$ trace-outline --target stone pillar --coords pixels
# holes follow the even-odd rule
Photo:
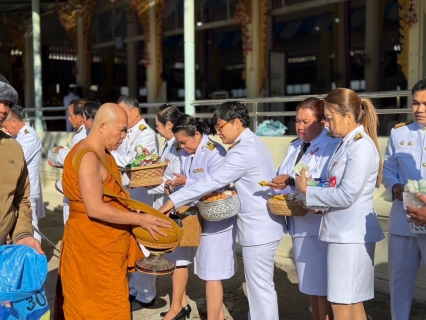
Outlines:
[[[330,71],[331,67],[330,62],[330,56],[331,38],[330,31],[326,30],[322,30],[320,37],[320,40],[318,50],[316,65],[317,65],[317,79],[320,81],[317,81],[317,88],[315,88],[315,93],[328,93],[331,89],[331,76]]]
[[[85,82],[85,77],[84,75],[86,66],[85,65],[85,59],[84,36],[84,26],[82,13],[80,8],[77,12],[78,16],[77,21],[77,62],[76,60],[77,68],[77,75],[76,79],[77,81],[77,85],[82,87],[83,89],[87,87],[87,85]]]
[[[381,49],[380,42],[380,29],[382,25],[380,19],[381,15],[380,13],[381,1],[366,1],[366,15],[365,38],[366,60],[366,64],[364,68],[365,78],[366,83],[365,88],[365,92],[376,92],[380,90],[380,55]]]
[[[33,61],[34,91],[34,107],[36,108],[35,117],[36,115],[35,124],[35,128],[37,132],[44,132],[44,125],[42,119],[42,112],[40,109],[42,106],[42,85],[41,54],[40,25],[40,5],[39,0],[32,0],[32,51],[33,55],[32,57]]]
[[[162,75],[157,75],[157,65],[156,58],[157,54],[162,54],[161,52],[157,52],[157,48],[156,44],[157,40],[156,23],[156,8],[155,1],[152,0],[149,10],[149,41],[147,45],[149,60],[149,64],[146,69],[147,81],[146,85],[147,89],[147,102],[165,102],[166,98],[164,89],[164,82],[158,96],[157,93],[157,77]],[[162,66],[159,67],[162,68]],[[150,110],[153,111],[153,109]]]
[[[138,64],[137,58],[136,47],[137,42],[130,41],[126,43],[127,61],[127,85],[129,89],[129,95],[133,96],[137,96],[138,90],[137,76]],[[127,22],[127,38],[131,38],[136,35],[136,27],[135,16],[134,11],[130,8],[127,14],[126,20]]]
[[[34,106],[33,104],[35,100],[34,91],[34,71],[33,60],[32,25],[33,24],[29,23],[25,35],[25,90],[25,106],[29,108],[33,108]]]
[[[334,24],[334,52],[335,58],[334,65],[334,69],[336,76],[335,82],[337,87],[349,87],[348,79],[348,75],[347,50],[351,49],[346,47],[348,46],[347,31],[348,25],[346,9],[347,11],[347,3],[338,3],[337,8],[335,16],[338,22]]]
[[[195,107],[189,104],[191,101],[195,100],[195,28],[194,5],[194,0],[184,0],[184,53],[185,81],[185,112],[191,115],[195,113]]]
[[[251,5],[251,22],[248,26],[251,42],[251,51],[248,52],[246,58],[246,80],[247,98],[255,98],[259,96],[259,74],[260,70],[259,65],[259,49],[260,51],[259,34],[260,30],[259,23],[259,6],[257,2],[259,0],[252,0]]]
[[[424,19],[426,18],[425,12],[426,8],[426,3],[422,0],[414,0],[414,7],[417,14],[417,22],[413,24],[409,31],[408,61],[408,75],[407,80],[408,82],[407,89],[411,90],[415,83],[426,75],[426,64],[424,58],[425,49],[426,43],[424,40],[426,23]]]

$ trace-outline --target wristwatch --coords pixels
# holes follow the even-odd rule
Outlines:
[[[288,180],[288,185],[293,186],[295,186],[295,179],[293,177],[289,177]]]

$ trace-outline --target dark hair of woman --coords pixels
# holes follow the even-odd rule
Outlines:
[[[298,103],[296,110],[297,111],[301,109],[307,109],[311,110],[317,121],[320,121],[325,120],[324,109],[325,104],[324,100],[321,100],[317,98],[311,97],[310,97]]]
[[[203,120],[194,118],[189,115],[185,114],[181,114],[176,121],[173,126],[172,131],[173,133],[177,133],[183,131],[184,131],[187,136],[194,137],[197,131],[201,134],[209,135],[211,133],[211,129],[208,124],[206,124]]]
[[[179,110],[176,106],[169,104],[164,104],[158,109],[157,114],[157,119],[161,124],[165,125],[170,121],[174,125],[176,121],[182,113]]]
[[[250,119],[249,114],[247,109],[244,105],[237,101],[230,101],[224,103],[217,107],[214,113],[212,120],[212,126],[216,126],[220,119],[221,120],[230,122],[239,118],[244,128],[249,127],[250,123]]]

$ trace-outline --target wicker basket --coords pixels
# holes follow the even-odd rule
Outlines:
[[[302,207],[298,204],[297,205],[297,201],[292,200],[294,201],[279,200],[271,198],[267,202],[267,204],[269,208],[274,215],[287,216],[305,216],[307,213],[309,211]]]
[[[129,187],[131,188],[142,187],[151,187],[160,185],[163,181],[164,170],[168,164],[164,162],[159,163],[151,165],[137,167],[127,168],[121,170],[126,173],[129,178],[130,182]]]
[[[203,218],[208,221],[218,221],[226,219],[237,215],[240,211],[241,206],[240,201],[238,195],[234,195],[232,196],[221,200],[213,201],[199,201],[199,211],[202,217]]]
[[[198,247],[200,243],[202,227],[202,219],[199,213],[198,207],[192,206],[182,206],[176,210],[175,214],[181,218],[182,224],[183,235],[180,244],[181,247]],[[191,212],[195,212],[198,214],[192,215],[194,214],[189,215],[187,214]]]

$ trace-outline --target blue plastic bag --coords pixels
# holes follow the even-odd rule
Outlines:
[[[50,312],[43,285],[46,279],[48,270],[46,256],[38,254],[36,250],[24,245],[5,245],[0,247],[0,319],[10,320],[23,319],[29,320],[50,319]]]
[[[287,130],[288,128],[283,124],[279,121],[271,120],[264,120],[258,127],[256,133],[259,136],[283,136]]]

